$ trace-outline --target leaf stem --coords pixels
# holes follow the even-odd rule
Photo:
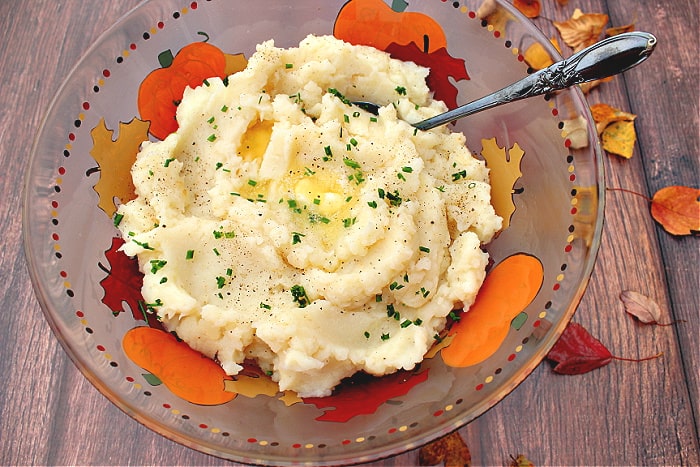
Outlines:
[[[637,363],[645,361],[653,360],[659,358],[665,354],[662,352],[660,352],[654,355],[642,358],[637,359],[633,358],[629,358],[614,356],[611,357],[615,360],[616,360],[632,362],[637,362]]]
[[[634,191],[628,189],[622,188],[611,188],[607,187],[605,191],[617,191],[635,195],[639,197],[643,198],[648,201],[647,202],[651,203],[652,199],[644,195]]]

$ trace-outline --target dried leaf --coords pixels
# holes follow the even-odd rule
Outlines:
[[[599,135],[602,134],[607,126],[614,122],[621,121],[632,121],[636,119],[636,115],[629,113],[623,111],[607,104],[600,103],[589,106],[593,118],[596,123],[596,128]]]
[[[608,15],[599,13],[583,14],[580,9],[576,9],[571,18],[563,22],[553,22],[554,26],[556,27],[565,43],[574,49],[574,53],[586,47],[594,44],[599,40],[605,26],[609,21]]]
[[[520,454],[515,457],[514,458],[511,454],[511,460],[510,467],[535,467],[535,464],[522,454]]]
[[[700,189],[693,188],[682,186],[670,186],[658,190],[654,195],[651,201],[651,215],[667,232],[676,235],[685,235],[698,234],[700,231]]]
[[[568,5],[568,0],[557,0],[557,4],[560,6],[564,6]]]
[[[528,47],[523,54],[523,57],[526,63],[534,70],[541,70],[551,65],[555,62],[541,43],[534,43]]]
[[[615,27],[606,28],[605,33],[606,37],[616,36],[623,33],[635,31],[635,27],[634,23]]]
[[[541,9],[541,5],[539,0],[513,0],[513,5],[522,13],[529,18],[536,18],[539,16]]]
[[[613,356],[607,348],[597,339],[592,336],[584,327],[577,323],[571,322],[566,328],[558,340],[547,355],[547,359],[552,360],[558,364],[553,368],[556,373],[571,375],[585,373],[609,364],[613,360]]]
[[[563,120],[562,135],[570,141],[570,147],[574,149],[586,148],[589,144],[588,137],[588,125],[586,119],[581,116],[579,116],[573,119]]]
[[[525,152],[516,144],[506,152],[506,148],[500,148],[497,143],[495,138],[490,139],[482,139],[482,149],[481,154],[484,158],[490,170],[491,194],[491,200],[497,214],[503,218],[503,222],[502,229],[506,229],[509,225],[510,219],[515,209],[513,198],[515,184],[522,175],[520,168],[521,162]]]
[[[662,356],[662,352],[651,356],[637,359],[614,356],[599,340],[594,337],[580,324],[571,321],[546,357],[557,364],[553,369],[556,373],[571,375],[582,374],[604,366],[615,360],[634,362],[641,362],[658,358]]]
[[[631,315],[644,324],[657,324],[661,316],[661,309],[655,301],[648,297],[638,292],[629,290],[621,292],[620,296],[625,308],[626,312]]]
[[[628,159],[632,157],[636,141],[636,132],[634,126],[634,121],[624,121],[614,122],[606,127],[601,136],[603,147],[607,152],[621,156]]]
[[[546,68],[554,63],[554,59],[540,42],[536,42],[527,47],[523,54],[523,57],[526,63],[534,70],[540,70]],[[556,37],[551,37],[550,42],[560,54],[562,53],[561,48]]]
[[[591,90],[603,83],[612,81],[614,78],[614,76],[610,76],[605,78],[586,82],[578,85],[584,94],[588,94]]]
[[[468,447],[457,431],[456,431],[420,448],[419,453],[419,466],[431,466],[444,462],[445,467],[460,466],[471,466],[471,455]]]
[[[494,0],[484,0],[476,12],[477,17],[487,22],[494,32],[498,31],[498,32],[505,35],[507,23],[514,20],[514,18],[508,11],[503,8],[499,7],[498,3]]]
[[[115,197],[125,203],[136,197],[130,171],[135,160],[141,143],[148,138],[149,123],[135,118],[128,123],[119,122],[119,137],[113,141],[113,131],[107,129],[103,117],[95,128],[91,130],[93,145],[90,153],[100,167],[100,179],[94,186],[94,190],[99,194],[99,207],[111,218],[116,211]]]

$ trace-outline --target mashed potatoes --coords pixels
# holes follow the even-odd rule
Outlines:
[[[417,121],[445,110],[444,104],[431,99],[425,80],[428,71],[414,64],[401,62],[376,49],[349,45],[330,37],[307,37],[297,48],[277,49],[271,41],[259,45],[247,68],[226,80],[211,79],[197,89],[188,89],[177,111],[179,130],[161,142],[145,143],[132,170],[137,198],[119,208],[125,253],[137,256],[144,276],[143,297],[167,327],[194,348],[217,360],[231,376],[238,373],[244,360],[256,361],[285,390],[294,390],[301,396],[326,396],[345,377],[362,370],[376,376],[416,366],[433,343],[452,309],[471,304],[484,278],[487,256],[480,248],[502,225],[491,206],[487,168],[467,152],[464,137],[444,127],[422,133],[405,122]],[[358,99],[387,104],[376,117],[349,103]]]

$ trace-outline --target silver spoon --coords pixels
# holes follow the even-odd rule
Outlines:
[[[656,36],[645,32],[628,32],[604,39],[578,52],[566,59],[555,63],[491,94],[454,109],[416,123],[412,125],[421,130],[427,130],[445,124],[486,109],[530,97],[548,93],[586,82],[604,78],[624,72],[642,62],[652,54],[657,42]],[[374,103],[358,101],[353,104],[376,115],[380,106]]]

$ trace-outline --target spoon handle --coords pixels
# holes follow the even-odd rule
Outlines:
[[[563,89],[578,84],[615,75],[632,68],[646,59],[653,51],[657,41],[654,35],[644,32],[629,32],[607,38],[584,49],[565,59],[532,74],[498,91],[447,112],[414,124],[417,129],[426,130],[448,123],[465,116],[503,104]]]

